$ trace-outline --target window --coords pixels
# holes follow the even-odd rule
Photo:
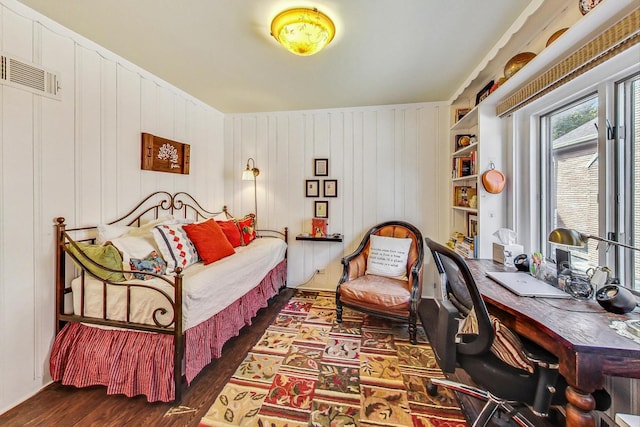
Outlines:
[[[541,158],[540,190],[541,232],[545,237],[554,229],[560,227],[573,229],[591,236],[598,236],[637,247],[640,239],[640,74],[620,80],[596,84],[595,92],[540,115],[539,127]],[[562,248],[571,250],[571,266],[583,271],[599,265],[608,265],[624,285],[640,291],[640,252],[615,246],[609,246],[594,239],[589,239],[583,248]],[[546,256],[553,259],[555,246],[543,240]],[[617,126],[609,125],[612,120]],[[598,126],[607,128],[598,130]]]
[[[618,233],[623,243],[634,246],[640,246],[640,75],[636,75],[618,83],[616,93],[618,102],[616,111],[618,135],[617,142],[617,151],[620,167],[620,172],[617,176],[619,187],[618,193],[623,205],[617,214]],[[620,250],[618,261],[628,286],[640,291],[640,251]],[[625,207],[629,208],[627,213]]]
[[[548,235],[554,229],[560,227],[575,229],[590,235],[598,235],[598,181],[599,171],[597,137],[598,99],[596,95],[591,95],[586,99],[564,106],[560,109],[542,116],[541,121],[543,153],[547,154],[544,164],[546,172],[543,177],[545,196],[543,211],[546,215],[544,235]],[[571,248],[572,266],[585,270],[588,266],[598,265],[598,253],[595,242],[591,241],[583,248]],[[548,247],[547,254],[553,254],[552,249]]]

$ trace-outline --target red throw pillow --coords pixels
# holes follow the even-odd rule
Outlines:
[[[228,240],[220,227],[213,218],[204,222],[191,224],[185,224],[183,227],[189,238],[194,244],[200,256],[203,260],[205,265],[235,253],[234,248]]]
[[[237,220],[238,227],[240,231],[241,236],[243,245],[247,245],[256,238],[255,223],[255,214],[249,214],[242,218]]]
[[[216,221],[228,240],[234,248],[240,246],[242,244],[240,231],[237,224],[234,221],[230,220],[228,221]]]

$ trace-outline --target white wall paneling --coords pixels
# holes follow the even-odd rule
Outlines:
[[[233,177],[226,188],[233,197],[232,212],[239,216],[253,211],[253,185],[239,179],[248,157],[253,157],[261,172],[258,178],[258,209],[260,228],[281,229],[287,225],[290,231],[289,262],[289,285],[323,289],[334,289],[342,271],[341,258],[355,249],[368,229],[381,222],[395,219],[414,223],[424,234],[438,238],[437,211],[439,197],[446,197],[436,184],[442,171],[439,158],[438,129],[442,124],[439,104],[413,104],[406,105],[308,111],[227,115],[225,119],[225,153],[232,153],[225,175]],[[327,200],[329,204],[328,232],[344,234],[344,243],[295,241],[296,234],[310,231],[316,200]],[[338,179],[338,198],[327,198],[316,198],[305,198],[305,179],[323,179]],[[316,177],[312,174],[314,158],[329,158],[329,177]],[[308,282],[316,269],[326,271]]]
[[[1,88],[2,116],[2,155],[1,159],[2,185],[1,215],[2,225],[0,236],[2,275],[0,282],[2,322],[0,340],[2,351],[2,380],[0,384],[0,399],[10,398],[14,388],[16,393],[25,395],[35,386],[35,366],[40,359],[35,351],[36,286],[34,282],[35,266],[35,227],[38,222],[34,215],[34,188],[36,180],[34,167],[35,153],[33,123],[36,117],[31,113],[34,107],[33,96],[28,92],[6,86]],[[8,10],[2,10],[2,50],[32,62],[34,33],[30,21]],[[22,375],[23,371],[29,374],[25,379]],[[11,191],[18,186],[20,191]],[[15,224],[24,224],[20,228]]]
[[[60,74],[62,90],[60,100],[45,98],[8,86],[0,87],[0,413],[35,393],[50,380],[48,369],[49,354],[54,332],[54,217],[64,216],[70,226],[93,224],[114,219],[116,215],[128,211],[143,196],[155,190],[187,191],[195,195],[208,209],[221,208],[224,202],[224,121],[221,113],[87,40],[35,13],[16,1],[2,0],[0,4],[0,50],[53,70]],[[191,144],[192,160],[190,176],[140,170],[140,135],[143,131]]]

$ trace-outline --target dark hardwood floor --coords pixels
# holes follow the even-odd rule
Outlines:
[[[28,400],[0,415],[0,426],[53,426],[60,427],[83,426],[115,426],[197,426],[200,420],[214,402],[217,395],[232,375],[248,351],[259,339],[281,309],[294,293],[294,289],[283,289],[278,295],[272,298],[268,307],[260,310],[254,319],[252,326],[243,328],[239,336],[232,339],[225,345],[220,359],[215,360],[202,371],[185,391],[180,405],[186,407],[183,413],[179,413],[178,408],[173,403],[148,403],[143,396],[128,398],[122,395],[107,395],[105,387],[99,386],[80,389],[53,383]],[[178,413],[168,413],[172,410]]]

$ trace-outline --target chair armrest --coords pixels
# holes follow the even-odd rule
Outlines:
[[[364,275],[366,270],[366,258],[363,252],[357,253],[355,252],[351,254],[346,256],[342,259],[343,269],[343,274],[340,283],[342,283],[346,281],[353,280]]]

